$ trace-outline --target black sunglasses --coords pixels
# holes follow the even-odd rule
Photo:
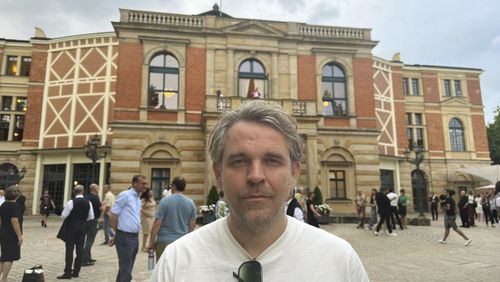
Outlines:
[[[233,271],[233,276],[238,279],[238,282],[262,282],[262,268],[261,264],[257,261],[255,260],[251,260],[253,261],[247,261],[241,264],[238,270],[238,274],[234,273]]]

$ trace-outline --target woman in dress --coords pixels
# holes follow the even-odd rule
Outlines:
[[[147,242],[150,231],[154,220],[155,212],[155,200],[152,193],[151,189],[147,189],[141,196],[141,224],[143,236],[142,245],[142,251],[147,253],[146,249],[148,245]]]
[[[7,278],[12,266],[13,262],[20,259],[20,247],[23,241],[23,238],[19,222],[20,214],[20,209],[16,201],[20,194],[20,189],[16,186],[11,186],[5,190],[5,202],[0,207],[0,247],[1,251],[0,262],[0,274],[2,282],[6,282]]]
[[[50,208],[51,208],[55,209],[55,205],[50,195],[48,190],[43,190],[43,193],[40,199],[40,214],[42,217],[41,223],[42,227],[47,227],[46,223],[47,219],[50,214]]]
[[[315,216],[321,217],[319,216],[321,216],[315,208],[313,202],[314,196],[314,192],[309,192],[307,202],[306,200],[307,210],[307,223],[311,225],[319,228],[319,224]]]
[[[359,223],[356,228],[364,228],[364,222],[366,206],[367,201],[366,200],[366,196],[361,192],[363,191],[358,191],[357,194],[355,203],[356,205],[356,210],[358,218],[358,221]]]
[[[475,203],[476,220],[479,222],[484,221],[484,217],[483,210],[481,202],[482,202],[482,198],[480,194],[478,193],[474,199]]]

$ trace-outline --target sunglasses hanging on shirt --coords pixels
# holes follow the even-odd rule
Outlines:
[[[233,272],[233,276],[238,279],[238,282],[262,282],[263,280],[262,272],[262,268],[261,264],[257,261],[255,260],[251,260],[253,261],[247,261],[241,264],[238,270],[238,273]]]

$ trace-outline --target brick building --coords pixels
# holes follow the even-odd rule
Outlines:
[[[120,9],[120,22],[113,22],[115,32],[79,35],[50,39],[40,30],[28,41],[0,39],[0,88],[1,102],[0,147],[1,187],[17,182],[20,168],[27,170],[20,183],[28,199],[28,209],[36,214],[42,187],[49,189],[59,205],[69,198],[74,183],[87,185],[94,180],[101,185],[109,182],[115,192],[128,187],[132,174],[146,174],[157,197],[174,176],[182,174],[188,181],[187,193],[198,205],[204,202],[209,187],[215,184],[206,147],[210,133],[223,111],[235,108],[254,96],[280,104],[297,119],[305,150],[300,186],[321,188],[324,198],[334,206],[334,213],[353,214],[353,199],[357,190],[368,192],[383,185],[408,190],[412,204],[426,204],[426,194],[448,187],[469,189],[479,184],[477,179],[455,172],[459,168],[490,164],[480,87],[480,69],[417,65],[406,65],[396,56],[391,60],[377,58],[371,53],[377,42],[372,40],[369,29],[311,25],[300,23],[233,18],[215,9],[196,16]],[[84,145],[96,135],[100,146],[111,149],[94,163],[85,155]],[[405,149],[418,146],[425,150],[420,174],[405,158]]]

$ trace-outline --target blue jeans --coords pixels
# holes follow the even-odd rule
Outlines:
[[[111,233],[113,232],[112,231],[110,225],[110,219],[108,215],[104,213],[103,216],[104,222],[103,231],[104,229],[105,241],[107,243],[109,241],[110,235],[113,236],[115,235]]]
[[[138,237],[138,233],[136,234],[119,231],[118,230],[115,237],[115,241],[118,258],[119,265],[119,269],[118,274],[116,280],[118,282],[130,282],[132,279],[132,272],[135,260],[138,250],[139,242]]]

